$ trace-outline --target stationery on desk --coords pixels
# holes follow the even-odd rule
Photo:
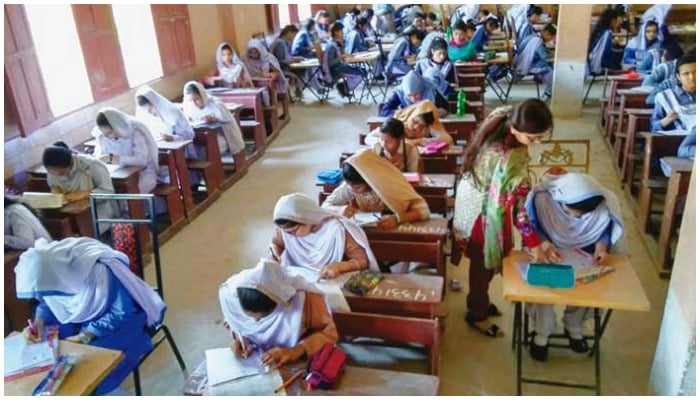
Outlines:
[[[591,255],[579,249],[557,249],[562,260],[559,264],[533,263],[519,263],[518,270],[523,280],[531,284],[533,279],[537,280],[530,272],[530,267],[551,268],[552,270],[548,272],[543,272],[552,276],[559,273],[565,273],[564,269],[569,269],[573,270],[572,282],[574,280],[584,283],[589,283],[597,279],[602,276],[614,271],[612,266],[596,265]]]
[[[32,344],[27,343],[22,334],[15,334],[5,338],[4,343],[4,359],[5,373],[4,377],[6,382],[23,377],[49,370],[55,361],[57,344],[54,339]]]
[[[358,212],[354,214],[352,218],[354,222],[355,222],[360,226],[366,227],[375,226],[377,222],[381,219],[380,215],[376,213],[366,212]]]
[[[275,390],[283,384],[281,374],[276,370],[270,371],[261,365],[262,351],[255,351],[246,359],[236,357],[229,348],[206,349],[206,361],[208,381],[211,395],[276,395]]]

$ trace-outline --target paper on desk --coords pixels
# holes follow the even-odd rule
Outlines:
[[[350,308],[341,289],[341,283],[335,280],[325,280],[318,282],[319,270],[314,268],[306,267],[290,267],[294,273],[296,273],[302,276],[308,281],[314,283],[324,294],[331,311],[346,312],[351,312]]]
[[[365,212],[354,213],[352,219],[360,226],[372,227],[376,226],[378,219],[377,215],[375,213]]]
[[[283,385],[283,381],[281,375],[276,369],[267,373],[249,376],[242,378],[215,385],[210,384],[209,394],[213,396],[286,396],[286,392],[283,390],[276,394],[274,390]]]
[[[230,348],[219,348],[206,350],[205,355],[206,355],[207,373],[209,383],[212,387],[219,384],[244,377],[254,375],[265,374],[269,369],[261,364],[262,351],[253,351],[247,359],[239,358],[234,355]]]
[[[5,376],[13,375],[34,368],[42,367],[53,364],[54,360],[54,354],[52,349],[47,342],[42,342],[34,344],[28,344],[22,335],[12,335],[4,339],[4,356]]]
[[[667,130],[659,131],[655,132],[655,133],[668,136],[686,136],[688,135],[688,131],[683,129],[675,129],[671,130]]]

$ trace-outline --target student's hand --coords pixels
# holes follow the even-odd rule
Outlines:
[[[98,157],[99,160],[105,163],[109,163],[110,161],[110,155],[108,154],[103,154]],[[112,158],[114,158],[113,156]]]
[[[71,193],[65,193],[63,197],[67,202],[73,202],[85,199],[89,197],[89,192],[75,192]]]
[[[112,159],[111,164],[115,164],[116,165],[120,163],[120,157],[116,154],[112,156]]]
[[[67,337],[64,339],[63,340],[75,343],[82,343],[80,336],[80,334],[76,335],[75,335]]]
[[[607,245],[603,243],[599,242],[595,244],[594,258],[593,256],[594,261],[597,265],[601,264],[604,261],[608,254],[607,251]]]
[[[174,140],[174,136],[169,134],[161,134],[161,140],[168,142],[170,142]]]
[[[389,215],[382,217],[377,223],[377,227],[384,230],[388,230],[396,228],[398,225],[398,220],[396,216],[394,215]]]
[[[671,124],[680,118],[679,114],[675,112],[672,112],[669,114],[664,118],[661,120],[662,125],[667,126]]]
[[[292,62],[300,62],[304,60],[304,57],[297,56],[295,57],[291,57]]]
[[[540,245],[531,249],[532,251],[531,256],[534,262],[545,262],[552,263],[559,262],[562,260],[561,256],[551,242],[547,241],[543,241]]]
[[[278,368],[287,363],[298,360],[300,358],[305,354],[305,350],[300,344],[291,348],[275,347],[269,350],[262,356],[261,361],[264,366],[274,366]]]
[[[334,279],[340,275],[342,271],[341,270],[339,263],[335,263],[324,266],[319,273],[319,277],[323,279]]]
[[[415,55],[409,55],[405,57],[405,59],[408,63],[409,62],[415,61],[417,56]]]
[[[350,202],[348,202],[344,210],[343,211],[343,216],[347,218],[352,218],[353,216],[358,210],[355,206],[351,200]]]
[[[211,115],[208,115],[204,117],[204,121],[208,123],[217,122],[218,120],[215,116]]]
[[[242,345],[241,340],[236,334],[236,338],[232,342],[231,347],[232,351],[236,357],[243,358],[247,358],[251,354],[253,346],[252,342],[248,339],[244,337],[242,339],[245,344],[245,352]]]
[[[25,327],[22,332],[23,336],[28,343],[37,343],[42,340],[43,324],[43,319],[37,319],[33,321],[36,330],[36,334],[32,334],[29,326]]]

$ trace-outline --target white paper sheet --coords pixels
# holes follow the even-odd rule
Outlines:
[[[595,264],[592,256],[588,254],[581,250],[563,249],[557,249],[562,258],[561,264],[571,265],[576,270],[593,266]]]
[[[331,311],[346,312],[351,312],[350,308],[340,286],[343,284],[335,280],[323,280],[318,282],[319,271],[317,269],[308,267],[292,267],[294,272],[304,277],[308,281],[314,283],[317,287],[323,291]]]
[[[209,394],[213,396],[286,396],[285,389],[276,394],[274,391],[284,383],[280,374],[276,369],[265,374],[254,375],[226,382],[213,386],[210,384]]]
[[[47,341],[34,344],[27,344],[22,335],[13,335],[4,339],[4,358],[5,376],[16,374],[29,369],[53,364],[54,360],[53,352]]]
[[[210,387],[211,386],[248,376],[262,374],[268,372],[268,368],[261,365],[261,360],[262,352],[258,351],[252,352],[248,358],[244,359],[236,357],[230,348],[219,348],[206,350],[206,354],[207,374]]]
[[[359,212],[354,214],[352,218],[358,225],[363,226],[376,226],[376,224],[379,219],[378,216],[380,215],[377,213],[363,212]]]

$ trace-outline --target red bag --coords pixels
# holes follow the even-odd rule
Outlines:
[[[329,389],[336,383],[345,366],[347,358],[346,354],[338,347],[327,342],[320,351],[313,356],[308,368],[308,374],[306,378],[312,388]]]
[[[127,255],[129,259],[129,267],[132,272],[143,279],[143,268],[141,264],[141,261],[138,256],[137,247],[135,225],[133,224],[119,223],[114,223],[111,228],[112,240],[114,249]]]

